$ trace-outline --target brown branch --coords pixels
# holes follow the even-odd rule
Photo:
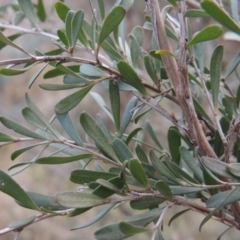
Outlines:
[[[186,0],[186,3],[189,7],[197,9],[201,9],[201,7],[199,3],[198,3],[194,0]]]
[[[166,71],[176,93],[179,104],[184,114],[185,119],[187,123],[188,130],[190,141],[198,146],[201,154],[207,156],[214,158],[218,158],[211,147],[200,124],[196,113],[194,107],[189,85],[188,72],[186,62],[186,58],[187,50],[186,41],[187,37],[186,24],[184,17],[185,5],[185,1],[179,1],[179,11],[178,15],[180,26],[180,43],[178,61],[176,62],[172,56],[166,55],[161,55],[165,66]],[[155,34],[160,47],[162,49],[172,52],[169,41],[168,40],[163,21],[161,17],[161,12],[159,4],[157,0],[148,0],[148,7],[151,14],[154,31]],[[236,220],[240,223],[240,207],[237,202],[232,205],[232,211],[234,215]],[[220,179],[226,182],[230,181],[227,178],[219,176]],[[226,190],[230,188],[225,188],[221,190]]]
[[[161,55],[166,69],[166,71],[175,91],[179,102],[180,107],[181,107],[187,122],[189,136],[191,141],[192,142],[199,147],[200,150],[203,155],[215,158],[217,157],[209,144],[200,124],[195,111],[190,90],[189,83],[187,68],[186,63],[186,56],[187,52],[186,45],[187,34],[186,30],[186,26],[183,14],[184,8],[184,1],[180,1],[179,14],[179,20],[181,28],[180,31],[181,32],[180,45],[178,63],[176,61],[172,56],[166,55]],[[164,24],[161,18],[160,12],[160,8],[157,0],[148,0],[152,7],[150,10],[151,12],[154,29],[155,34],[160,47],[162,49],[172,52],[171,47],[166,34]]]
[[[33,224],[46,219],[49,218],[57,216],[64,216],[68,214],[68,212],[72,211],[73,209],[69,210],[65,210],[61,212],[52,214],[45,214],[37,215],[34,221],[30,222],[30,223],[23,226],[18,226],[14,228],[7,227],[7,228],[0,230],[0,235],[3,235],[10,232],[17,232],[21,231],[26,227]]]
[[[234,146],[237,140],[238,136],[240,132],[240,116],[238,116],[237,119],[236,119],[234,124],[230,129],[228,133],[228,141],[227,152],[225,154],[225,161],[228,163],[230,163],[230,157],[233,151]]]

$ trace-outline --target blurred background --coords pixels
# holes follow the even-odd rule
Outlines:
[[[49,120],[54,112],[54,105],[61,99],[71,93],[71,90],[66,91],[48,92],[39,88],[38,84],[43,82],[62,83],[62,77],[48,80],[44,80],[41,75],[29,90],[28,85],[30,79],[37,70],[39,66],[35,66],[24,74],[13,77],[8,77],[0,75],[0,114],[27,126],[29,126],[25,121],[21,115],[22,108],[26,106],[24,98],[24,94],[28,92],[31,98]],[[94,239],[94,233],[98,228],[107,224],[120,221],[127,215],[134,213],[127,203],[112,211],[99,222],[87,228],[70,232],[71,228],[82,224],[90,220],[100,211],[101,207],[93,209],[79,216],[73,218],[61,217],[57,217],[48,219],[25,228],[21,234],[19,239],[49,240],[54,239],[67,239],[71,240],[78,239],[85,240],[90,240]],[[80,167],[79,163],[74,163],[56,166],[38,165],[33,165],[23,172],[13,177],[26,191],[32,191],[48,195],[55,195],[55,193],[65,191],[77,190],[78,185],[70,182],[69,178],[71,171]],[[182,206],[176,206],[169,210],[164,221],[164,228],[163,235],[166,240],[188,240],[215,239],[227,226],[213,220],[209,221],[203,228],[201,233],[198,231],[199,225],[204,217],[203,215],[189,212],[172,223],[169,228],[168,221],[175,213],[184,209]],[[36,212],[21,207],[16,204],[13,199],[0,192],[0,229],[6,228],[10,222],[25,218],[37,214]],[[26,154],[21,154],[13,163],[10,156],[12,152],[25,146],[24,144],[11,144],[0,148],[0,169],[6,172],[14,164],[31,160],[39,152],[35,148]],[[24,34],[15,42],[32,54],[36,48],[43,53],[54,48],[50,38],[28,34]],[[143,26],[144,22],[145,8],[145,0],[136,0],[134,4],[127,14],[126,19],[126,38],[134,26],[138,25]],[[56,34],[56,31],[64,27],[63,23],[57,17],[53,6],[56,1],[50,0],[43,0],[48,16],[48,22],[40,24],[42,30]],[[100,109],[94,100],[89,96],[75,109],[70,114],[81,132],[78,122],[79,114],[84,110],[88,111],[94,118],[99,111],[109,124],[110,129],[114,130],[111,122],[107,120],[106,116]],[[149,118],[161,142],[166,148],[166,130],[171,124],[160,116],[154,113],[150,114],[143,121]],[[218,42],[225,45],[224,60],[223,68],[240,49],[239,42],[220,39]],[[74,10],[83,9],[86,17],[89,21],[92,17],[89,1],[83,0],[76,1],[72,0],[66,0],[64,3]],[[14,1],[0,0],[0,22],[7,23],[13,19],[14,11],[9,7],[5,13],[2,7]],[[15,58],[19,58],[23,56],[20,52],[10,47],[5,47],[0,54],[0,60]],[[190,24],[195,32],[207,24],[209,20],[199,21],[194,19]],[[233,229],[223,236],[223,240],[231,239],[235,240],[239,239],[239,231]],[[146,32],[144,43],[144,49],[150,50],[150,33]],[[92,90],[103,96],[108,95],[108,91],[101,86]],[[122,93],[121,98],[124,107],[131,96],[127,93]],[[14,239],[15,233],[9,233],[0,237],[0,240],[7,240]],[[106,8],[106,12],[110,12],[109,11],[116,0],[105,0]],[[217,42],[210,42],[208,45],[209,52],[208,61]],[[129,239],[141,240],[150,238],[148,234],[142,234]],[[26,19],[20,26],[31,29],[31,26]],[[7,29],[3,32],[7,36],[17,32],[12,30]],[[92,57],[88,52],[78,52],[83,57]],[[166,5],[168,1],[162,0],[160,2],[162,7]],[[97,8],[97,0],[92,0],[93,6]],[[110,107],[108,96],[104,99]],[[0,131],[7,131],[0,124]],[[233,90],[238,88],[232,84]],[[167,106],[169,102],[162,103]],[[175,106],[170,106],[173,110],[174,111]]]

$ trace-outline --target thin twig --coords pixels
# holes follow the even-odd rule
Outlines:
[[[14,25],[7,23],[0,23],[0,28],[3,28],[15,30],[21,33],[22,34],[32,34],[44,36],[49,38],[57,40],[58,38],[59,40],[58,36],[57,36],[53,34],[42,31],[38,29],[29,29]]]
[[[198,3],[194,0],[185,0],[187,5],[192,8],[201,9],[201,7],[199,3]]]
[[[134,95],[143,103],[160,113],[163,116],[169,120],[175,125],[179,127],[184,133],[187,133],[188,131],[186,126],[178,121],[175,117],[175,116],[169,113],[163,108],[152,98],[151,98],[148,100],[146,100],[140,96],[139,96],[133,92],[133,96]]]
[[[30,222],[29,224],[22,226],[20,226],[13,228],[8,227],[4,229],[0,230],[0,235],[3,235],[9,232],[23,231],[22,230],[22,229],[28,226],[38,222],[44,220],[48,218],[59,216],[64,216],[66,215],[74,209],[67,210],[61,211],[60,211],[53,214],[45,214],[37,215],[33,222]]]
[[[222,130],[219,119],[218,120],[218,115],[215,110],[213,104],[212,100],[206,86],[204,77],[203,76],[200,72],[196,63],[195,59],[193,57],[192,61],[193,65],[198,76],[202,84],[203,88],[203,90],[207,98],[208,104],[210,105],[211,111],[212,111],[216,126],[220,137],[224,145],[225,152],[227,152],[227,148],[226,150],[227,145],[227,141],[225,136]]]
[[[161,213],[161,214],[157,222],[154,227],[154,231],[152,235],[151,240],[155,240],[156,235],[159,229],[163,223],[163,219],[165,215],[166,214],[168,209],[172,206],[173,206],[172,202],[171,204],[167,205],[163,210]]]
[[[228,133],[228,145],[227,147],[228,151],[226,153],[225,157],[228,163],[230,162],[229,160],[234,148],[236,142],[239,134],[240,132],[240,116],[238,116],[237,119],[236,119],[234,124],[230,129]]]

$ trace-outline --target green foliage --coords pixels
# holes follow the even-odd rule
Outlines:
[[[11,160],[17,161],[21,155],[33,150],[34,156],[9,167],[9,175],[0,169],[0,191],[12,197],[18,205],[37,211],[43,214],[12,222],[9,226],[14,232],[23,231],[25,227],[48,217],[63,216],[71,217],[80,215],[98,206],[102,207],[92,220],[71,228],[78,231],[95,223],[119,206],[132,208],[129,215],[118,222],[108,223],[94,233],[96,239],[104,240],[123,239],[146,232],[151,235],[151,239],[163,239],[164,232],[162,226],[165,215],[173,205],[186,207],[170,217],[169,225],[176,219],[191,210],[204,213],[205,217],[200,225],[199,230],[212,218],[232,227],[239,228],[240,213],[238,209],[240,178],[240,164],[239,113],[240,93],[238,67],[240,60],[239,53],[234,56],[223,72],[222,67],[227,47],[221,45],[217,46],[215,39],[221,38],[226,31],[240,33],[236,3],[231,1],[231,14],[214,0],[203,0],[200,5],[203,9],[192,9],[190,0],[187,12],[183,10],[184,1],[167,0],[171,5],[162,10],[160,20],[155,12],[158,8],[152,0],[145,1],[148,8],[144,26],[134,26],[129,35],[125,37],[124,28],[128,24],[126,14],[137,1],[117,0],[108,13],[105,1],[99,0],[92,4],[90,0],[91,19],[83,9],[73,10],[62,1],[55,2],[54,9],[63,27],[53,33],[47,5],[41,0],[34,4],[29,0],[18,0],[18,5],[10,4],[4,8],[0,8],[1,13],[6,14],[9,6],[16,14],[11,24],[0,24],[0,51],[9,45],[12,51],[18,50],[27,57],[0,60],[0,75],[17,78],[30,70],[34,71],[29,80],[29,93],[25,94],[26,107],[22,108],[22,116],[27,121],[26,125],[5,116],[0,116],[1,129],[5,128],[4,132],[0,132],[0,147],[20,142],[25,144],[12,151]],[[38,168],[39,164],[54,165],[69,164],[73,169],[69,176],[70,181],[79,186],[79,190],[66,189],[51,196],[34,192],[26,192],[13,176],[31,167],[35,163]],[[31,87],[37,85],[41,74],[46,82],[38,84],[40,88],[51,92],[56,102],[55,107],[47,110],[54,116],[49,120],[45,117],[33,96]],[[40,43],[36,46],[39,50],[30,53],[16,41],[24,33],[32,34],[31,40],[45,35],[51,45],[51,51],[45,53]],[[22,19],[26,17],[34,29],[25,29]],[[189,20],[194,21],[198,18],[200,30],[196,30],[192,23],[185,25]],[[209,54],[206,50],[210,41],[215,46],[213,52]],[[95,101],[105,115],[90,110],[95,109]],[[7,28],[14,29],[14,34],[6,36]],[[55,91],[65,90],[60,100]],[[202,18],[209,23],[205,28],[202,24]],[[57,77],[63,82],[54,82]],[[210,66],[206,63],[206,59],[210,59]],[[184,29],[188,29],[189,33],[185,35]],[[47,103],[43,95],[41,101]],[[11,129],[16,137],[10,134]],[[165,123],[166,118],[171,125]],[[50,182],[52,176],[47,176]],[[91,102],[90,96],[95,100]]]

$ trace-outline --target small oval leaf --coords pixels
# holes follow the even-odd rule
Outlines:
[[[65,22],[68,11],[69,13],[70,8],[65,5],[65,4],[60,1],[59,1],[55,3],[55,9],[60,19],[64,22]]]
[[[127,146],[121,139],[117,138],[113,140],[113,147],[114,151],[116,154],[118,158],[121,162],[124,162],[126,160],[130,160],[132,157],[133,159],[133,155],[130,150]]]
[[[230,163],[232,164],[228,164],[227,168],[230,173],[237,177],[240,177],[240,163]]]
[[[132,158],[131,160],[130,158],[129,165],[129,169],[134,178],[146,188],[146,189],[150,189],[150,185],[149,185],[146,174],[139,160]]]
[[[35,28],[37,28],[37,17],[33,4],[31,0],[18,0],[19,5],[21,9],[26,16]]]
[[[149,230],[143,227],[136,226],[132,224],[125,222],[120,222],[119,227],[121,231],[124,235],[132,235],[148,231]]]
[[[120,117],[120,97],[118,85],[113,81],[109,81],[109,93],[111,106],[113,118],[115,123],[116,128],[118,133],[120,132],[120,126],[121,122]]]
[[[32,216],[30,217],[16,221],[12,222],[7,226],[10,228],[18,228],[23,227],[30,224],[31,223],[38,217],[36,216]]]
[[[63,193],[58,193],[56,196],[56,200],[60,205],[71,208],[83,208],[92,207],[100,205],[109,203],[110,201],[111,200],[104,199],[90,193],[82,192],[65,192]]]
[[[0,190],[13,198],[18,201],[26,205],[28,208],[40,211],[40,210],[37,206],[26,193],[17,182],[14,181],[9,175],[4,172],[0,170]]]
[[[109,35],[112,32],[116,29],[123,19],[125,15],[126,11],[123,7],[119,6],[116,7],[112,9],[112,10],[105,19],[102,26],[99,36],[98,42],[98,46],[100,46],[103,42]]]
[[[68,112],[79,104],[81,101],[87,94],[92,88],[95,84],[93,83],[70,95],[58,102],[56,106],[55,105],[55,110],[57,114],[64,114]]]
[[[193,45],[197,43],[203,42],[215,39],[221,36],[223,32],[223,30],[217,25],[209,25],[200,31],[189,41],[187,45],[188,47]]]
[[[155,184],[155,188],[165,197],[168,199],[166,200],[173,201],[173,195],[170,188],[165,182],[161,181],[157,181]]]
[[[111,157],[115,160],[118,161],[118,159],[113,150],[112,146],[110,145],[106,136],[99,126],[98,126],[94,120],[90,115],[86,113],[82,113],[80,116],[80,122],[82,126],[85,131],[91,138],[95,140],[95,141],[101,148],[104,151]]]
[[[126,81],[127,83],[136,88],[139,92],[145,96],[147,96],[147,92],[141,80],[138,76],[136,72],[132,69],[132,67],[125,62],[124,61],[120,61],[117,65],[120,72],[123,77]]]
[[[219,89],[220,85],[221,72],[223,53],[224,48],[222,45],[218,45],[220,46],[216,47],[213,53],[211,58],[210,69],[210,76],[212,93],[213,103],[214,107],[217,108],[218,100]]]
[[[216,1],[212,0],[203,0],[201,3],[202,8],[212,17],[224,26],[229,29],[239,34],[240,32],[240,28],[238,24],[228,15],[226,11],[224,11],[223,7],[219,5]]]
[[[29,137],[36,139],[40,139],[42,140],[47,139],[34,132],[24,127],[16,122],[4,117],[0,117],[0,122],[6,127],[13,130],[18,133],[23,135]]]
[[[80,169],[82,170],[74,170],[71,174],[70,180],[75,183],[79,184],[83,184],[87,183],[94,182],[98,179],[103,179],[108,180],[112,178],[117,177],[117,174],[106,172],[99,172],[87,170]]]
[[[15,141],[19,138],[16,138],[10,135],[0,132],[0,142],[10,142]]]
[[[83,64],[80,66],[80,70],[81,74],[91,77],[97,77],[95,78],[107,76],[108,74],[99,68],[95,66],[88,64]]]

